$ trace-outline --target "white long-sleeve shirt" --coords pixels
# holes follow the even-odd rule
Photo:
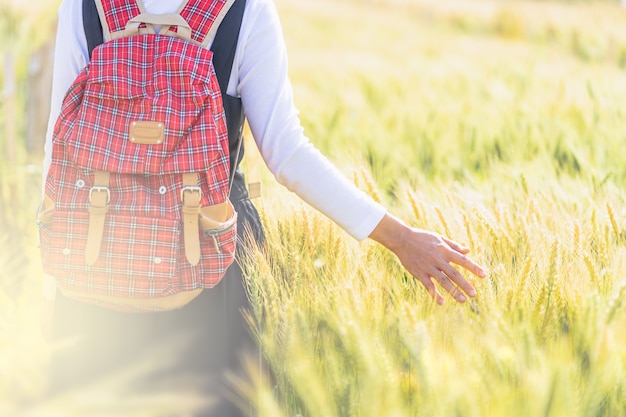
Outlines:
[[[385,214],[385,209],[356,187],[316,149],[304,134],[293,98],[292,87],[288,78],[287,54],[277,11],[271,0],[247,0],[233,67],[227,90],[228,95],[241,97],[245,114],[260,152],[269,169],[279,182],[335,222],[356,239],[362,240],[370,234]],[[88,61],[88,50],[82,22],[82,0],[63,0],[58,12],[58,30],[55,50],[51,110],[45,147],[44,178],[50,165],[53,127],[60,112],[65,93],[75,78]],[[156,14],[175,13],[180,5],[181,1],[151,0],[142,0],[147,12]]]

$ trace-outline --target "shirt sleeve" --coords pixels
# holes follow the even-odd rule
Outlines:
[[[55,43],[50,113],[48,123],[44,148],[43,176],[44,190],[47,173],[51,163],[52,139],[55,124],[61,110],[63,100],[67,91],[79,73],[88,62],[87,42],[82,25],[82,2],[71,0],[64,0],[58,10],[58,25]]]
[[[288,64],[286,48],[277,11],[270,0],[258,0],[246,9],[236,58],[238,74],[231,78],[231,84],[237,81],[237,93],[241,96],[245,113],[250,125],[252,133],[267,166],[279,182],[332,220],[358,240],[366,239],[387,211],[348,180],[311,142],[305,135],[294,103],[292,87],[288,75]]]

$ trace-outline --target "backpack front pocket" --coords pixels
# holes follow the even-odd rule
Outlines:
[[[94,264],[89,266],[85,261],[85,251],[89,226],[89,214],[84,212],[55,212],[51,224],[42,226],[40,234],[44,269],[47,273],[56,277],[61,287],[72,291],[128,298],[156,297],[176,292],[178,287],[176,277],[181,234],[179,221],[174,219],[135,217],[111,214],[107,215],[98,258]]]

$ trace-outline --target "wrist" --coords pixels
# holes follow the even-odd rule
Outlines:
[[[387,213],[382,219],[369,236],[371,238],[384,246],[393,252],[405,241],[405,235],[412,229],[402,221]]]

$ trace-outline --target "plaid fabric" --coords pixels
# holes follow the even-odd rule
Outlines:
[[[236,246],[236,227],[231,227],[215,235],[219,248],[218,253],[211,234],[201,233],[202,260],[195,268],[186,261],[183,248],[181,224],[177,219],[144,217],[109,214],[102,242],[101,255],[92,267],[85,267],[84,254],[89,220],[87,212],[72,212],[59,212],[50,226],[41,228],[43,260],[47,273],[56,277],[62,287],[72,291],[90,294],[102,294],[126,298],[163,296],[201,288],[210,288],[217,284],[232,262]]]
[[[107,24],[111,33],[125,29],[127,22],[141,13],[141,11],[137,2],[133,0],[101,0]]]
[[[189,24],[192,29],[192,39],[198,43],[202,43],[205,37],[225,3],[223,0],[188,0],[180,14]],[[105,13],[107,24],[111,33],[124,30],[128,21],[141,13],[139,6],[135,1],[121,0],[102,0],[102,2]]]
[[[224,1],[214,0],[210,1],[204,0],[189,0],[180,14],[189,24],[192,29],[192,39],[199,43],[203,43],[207,31],[204,29],[212,26],[217,16],[222,9]],[[204,3],[212,3],[209,7]]]
[[[212,52],[194,44],[176,38],[159,35],[139,35],[107,42],[95,49],[92,61],[79,75],[66,95],[53,135],[52,163],[46,182],[46,193],[56,204],[52,224],[40,226],[42,260],[45,272],[56,277],[60,286],[74,291],[120,297],[155,297],[216,285],[234,259],[236,230],[234,226],[215,234],[201,231],[201,259],[197,266],[190,265],[185,259],[181,205],[182,173],[197,172],[202,193],[201,206],[223,203],[228,197],[229,168],[228,137],[221,96],[212,63]],[[93,266],[85,265],[85,250],[89,221],[89,192],[94,183],[94,170],[111,172],[109,187],[111,196],[99,258]],[[155,145],[136,144],[129,141],[129,127],[132,121],[156,121],[164,123],[164,144]],[[107,1],[109,25],[117,25],[137,10],[126,1]],[[204,11],[203,20],[216,4],[203,5],[201,0],[191,0]]]

